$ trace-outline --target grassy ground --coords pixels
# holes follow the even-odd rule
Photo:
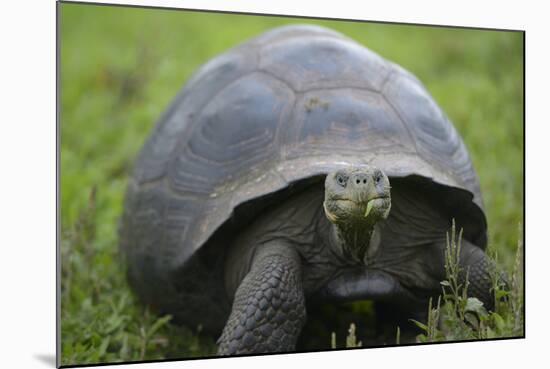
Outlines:
[[[138,304],[127,286],[117,255],[117,221],[121,212],[126,180],[134,158],[158,117],[193,71],[208,59],[240,42],[274,26],[305,21],[275,18],[75,5],[63,4],[61,8],[61,263],[62,269],[61,324],[62,364],[109,362],[209,355],[216,351],[212,339],[171,324],[168,317],[156,317]],[[463,136],[481,180],[488,216],[491,248],[498,251],[501,264],[511,269],[523,211],[523,142],[522,35],[517,33],[321,21],[307,21],[336,29],[410,70],[423,81]]]

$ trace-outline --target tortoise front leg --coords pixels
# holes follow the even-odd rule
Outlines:
[[[237,289],[230,315],[222,334],[218,340],[218,355],[226,355],[277,352],[286,352],[294,350],[298,336],[302,329],[306,319],[305,302],[302,286],[300,258],[295,249],[281,241],[274,241],[260,247],[256,252],[250,270]]]

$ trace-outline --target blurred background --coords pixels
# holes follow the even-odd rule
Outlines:
[[[420,79],[453,122],[464,139],[480,178],[489,224],[489,247],[506,269],[512,266],[523,220],[523,152],[524,146],[523,103],[523,33],[513,32],[318,20],[73,4],[60,4],[60,45],[61,239],[61,364],[74,364],[204,356],[215,354],[214,341],[192,327],[181,327],[171,324],[169,316],[156,316],[138,303],[127,286],[117,251],[117,222],[122,210],[126,181],[137,153],[163,111],[194,71],[212,57],[272,27],[296,23],[316,24],[335,29],[412,72]],[[354,309],[368,315],[368,306]],[[330,346],[330,331],[327,336],[320,337]]]

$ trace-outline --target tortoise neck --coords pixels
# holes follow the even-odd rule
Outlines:
[[[379,236],[375,230],[375,224],[352,225],[346,224],[335,224],[331,223],[331,228],[329,234],[329,242],[333,250],[342,258],[347,261],[355,264],[370,265],[377,250],[379,245]]]

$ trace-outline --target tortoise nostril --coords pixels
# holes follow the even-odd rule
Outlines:
[[[364,173],[359,173],[361,174],[356,174],[354,177],[354,183],[357,185],[361,185],[359,186],[365,185],[369,183],[369,179],[368,175]]]

